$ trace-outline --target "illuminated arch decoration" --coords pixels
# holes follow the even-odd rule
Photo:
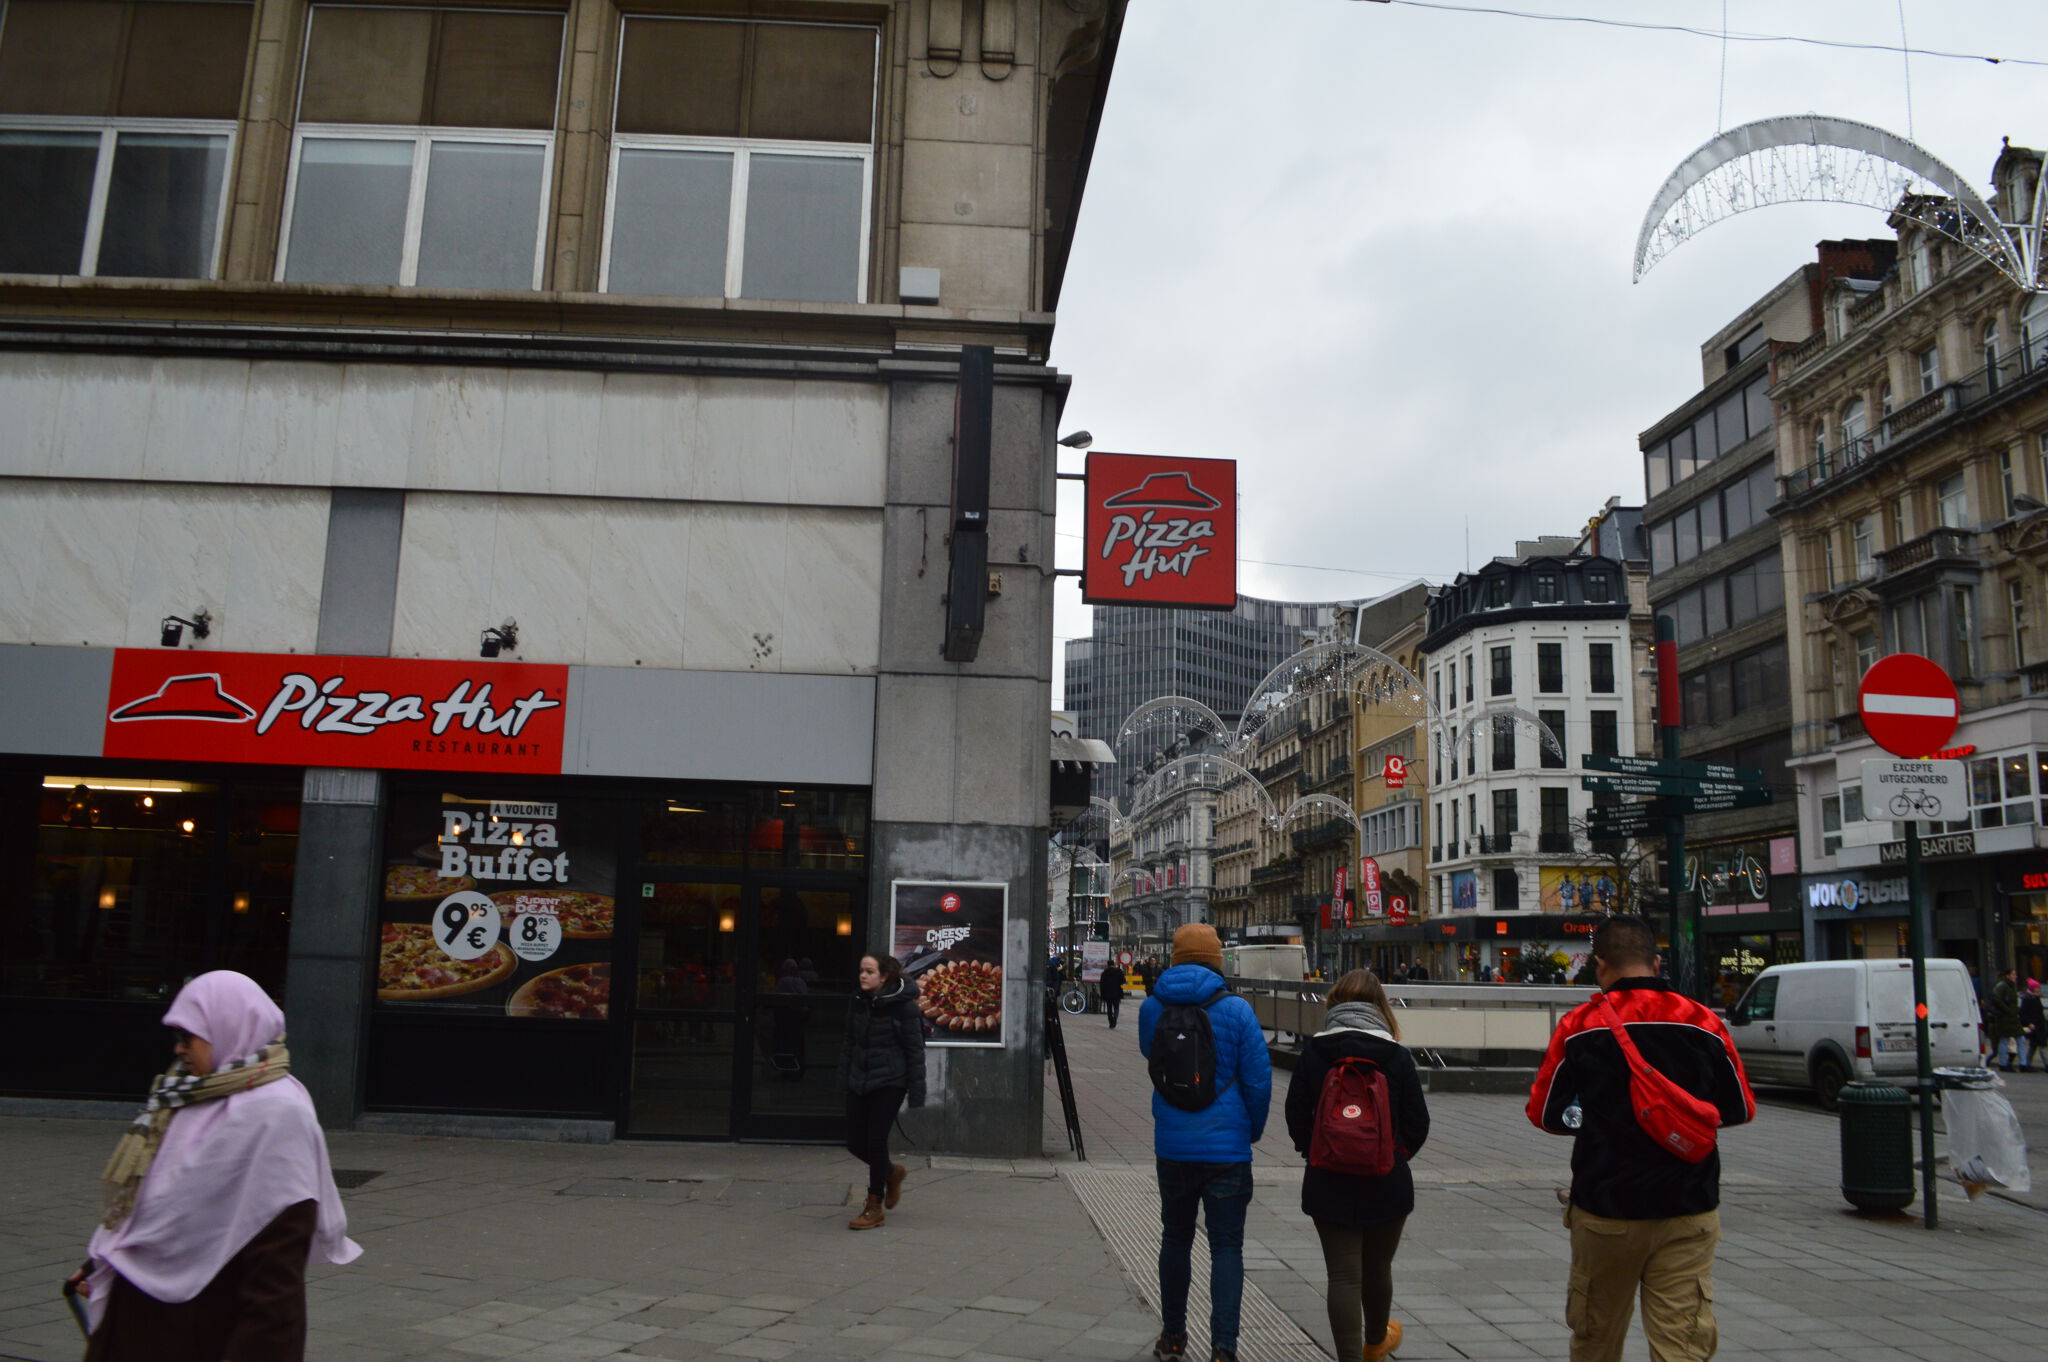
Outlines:
[[[2026,293],[2048,292],[2041,255],[2043,215],[2048,199],[2035,184],[2025,196],[2022,221],[2004,222],[1962,175],[1910,140],[1869,124],[1833,117],[1802,115],[1763,119],[1717,134],[1679,164],[1655,196],[1644,218],[1634,253],[1634,277],[1637,282],[1673,249],[1714,224],[1751,209],[1795,202],[1831,202],[1864,206],[1912,221],[1987,259]]]

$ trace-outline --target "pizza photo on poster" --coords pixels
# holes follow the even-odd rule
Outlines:
[[[927,1045],[1001,1047],[1005,1042],[1003,996],[1006,971],[1007,884],[900,880],[892,882],[890,950],[903,965],[905,977],[918,986],[918,1007],[932,1030]]]
[[[609,1017],[616,865],[608,825],[591,806],[521,791],[510,796],[401,789],[393,794],[387,818],[375,992],[380,1006],[408,1010],[424,1008],[526,1020],[604,1020]]]

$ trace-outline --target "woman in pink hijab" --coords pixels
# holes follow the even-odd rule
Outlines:
[[[91,1241],[89,1263],[77,1273],[92,1328],[86,1362],[302,1362],[306,1331],[305,1268],[309,1261],[347,1263],[362,1252],[345,1234],[346,1223],[310,1095],[289,1073],[281,1011],[252,979],[230,970],[199,975],[182,989],[163,1019],[177,1034],[174,1064],[155,1081],[150,1097],[107,1165],[108,1212]]]

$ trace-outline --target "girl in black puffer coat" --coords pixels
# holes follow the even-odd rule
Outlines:
[[[1325,1078],[1338,1059],[1359,1058],[1375,1062],[1385,1075],[1396,1150],[1393,1170],[1382,1176],[1354,1175],[1309,1167],[1304,1174],[1301,1209],[1314,1220],[1325,1255],[1327,1280],[1326,1304],[1338,1358],[1378,1362],[1399,1348],[1402,1326],[1390,1318],[1392,1291],[1391,1265],[1405,1221],[1414,1208],[1414,1189],[1407,1159],[1420,1150],[1429,1134],[1429,1116],[1414,1059],[1400,1043],[1393,1010],[1377,977],[1365,969],[1348,972],[1329,990],[1327,1028],[1313,1037],[1295,1068],[1286,1099],[1287,1126],[1294,1145],[1305,1156],[1309,1153]]]
[[[854,1230],[872,1229],[884,1223],[884,1209],[897,1205],[907,1169],[891,1162],[887,1143],[889,1128],[906,1099],[912,1108],[922,1108],[926,1097],[923,1031],[915,984],[903,978],[900,962],[890,955],[866,955],[859,962],[859,987],[850,1002],[847,1031],[840,1064],[840,1078],[847,1092],[847,1149],[870,1167],[868,1193],[863,1211],[848,1224]]]

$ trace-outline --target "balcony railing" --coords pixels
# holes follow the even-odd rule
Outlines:
[[[1880,422],[1877,430],[1845,442],[1782,479],[1782,496],[1792,498],[1848,475],[1877,458],[1906,436],[1920,433],[1946,417],[1961,415],[2021,386],[2037,386],[2048,369],[2048,341],[2039,340],[1956,381],[1942,385],[1895,410]],[[1821,335],[1817,335],[1787,354],[1796,363],[1804,360]],[[1780,372],[1790,372],[1781,361]]]
[[[1542,853],[1571,853],[1574,849],[1574,838],[1570,832],[1541,832],[1538,838],[1538,850]]]
[[[1846,310],[1849,321],[1858,326],[1866,324],[1886,310],[1887,299],[1884,290],[1879,289],[1850,304]]]
[[[1943,526],[1893,549],[1882,551],[1876,555],[1882,578],[1895,577],[1921,566],[1937,562],[1977,563],[1975,531]]]
[[[1296,850],[1322,845],[1346,839],[1354,833],[1355,826],[1340,819],[1332,819],[1290,833],[1291,843]]]
[[[1513,834],[1501,833],[1497,834],[1480,834],[1475,840],[1478,855],[1504,855],[1512,852]]]
[[[1251,880],[1254,885],[1276,882],[1293,878],[1298,875],[1298,867],[1291,863],[1275,865],[1271,864],[1257,867],[1252,870]]]

